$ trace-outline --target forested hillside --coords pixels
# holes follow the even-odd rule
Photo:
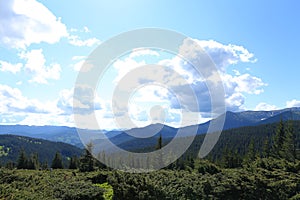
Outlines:
[[[27,137],[22,136],[10,135],[0,135],[0,162],[4,165],[8,163],[12,164],[16,164],[18,158],[22,152],[27,155],[25,156],[29,159],[33,157],[37,160],[42,164],[46,164],[50,166],[50,165],[57,151],[61,154],[63,162],[68,165],[69,159],[73,156],[80,156],[83,152],[83,150],[69,144],[64,143],[60,142],[53,142],[45,140]]]

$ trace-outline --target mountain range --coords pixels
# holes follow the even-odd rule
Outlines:
[[[105,136],[110,139],[111,142],[118,146],[122,146],[130,144],[131,142],[147,143],[151,143],[161,135],[165,138],[174,138],[179,129],[160,124],[152,124],[142,128],[135,128],[124,131],[125,130],[120,131],[116,130],[112,131],[81,130],[87,138],[97,136],[93,143],[99,144],[103,143]],[[222,130],[226,130],[236,128],[248,126],[254,126],[279,122],[281,119],[285,121],[291,119],[296,120],[300,120],[300,108],[298,107],[271,111],[262,111],[226,112],[224,126]],[[58,142],[62,142],[74,145],[81,148],[84,147],[77,132],[77,129],[73,127],[57,126],[37,126],[15,125],[0,125],[0,134],[10,134],[43,139]],[[215,120],[217,120],[225,116],[221,116],[205,123],[181,128],[182,136],[191,136],[191,130],[198,129],[197,134],[205,134],[207,131],[210,124]],[[135,135],[142,137],[152,135],[152,137],[143,138],[136,139]]]
[[[251,111],[239,112],[235,113],[230,111],[226,112],[225,117],[224,125],[222,131],[241,127],[256,126],[275,123],[281,120],[285,121],[290,120],[300,120],[300,108],[290,108],[288,109],[279,110],[271,111]],[[174,138],[179,130],[178,128],[175,128],[160,124],[154,124],[141,128],[136,128],[121,132],[113,137],[109,138],[111,142],[121,148],[128,149],[135,149],[137,145],[146,147],[155,144],[155,143],[160,135],[167,141],[169,141]],[[207,133],[210,123],[220,120],[223,116],[217,118],[202,124],[184,127],[179,129],[180,131],[183,137],[187,137],[195,135],[193,131],[197,130],[197,135],[199,135]],[[107,149],[107,140],[99,139],[94,141],[95,146],[101,146],[102,148]],[[151,137],[143,138],[142,139],[143,135],[154,135]],[[138,134],[140,138],[133,137]],[[155,130],[156,134],[153,133]]]

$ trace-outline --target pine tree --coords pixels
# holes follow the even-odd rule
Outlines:
[[[256,154],[254,142],[253,138],[252,138],[249,144],[247,153],[246,158],[248,162],[251,162],[255,160]]]
[[[284,141],[282,147],[281,156],[287,160],[290,161],[295,161],[296,157],[296,136],[293,127],[292,121],[289,121],[288,124],[287,128],[286,128]]]
[[[283,145],[285,138],[285,129],[284,124],[282,119],[281,119],[276,131],[275,138],[274,136],[274,141],[272,149],[272,155],[276,158],[281,158],[284,153],[282,151]]]
[[[223,152],[222,165],[226,168],[233,168],[235,166],[233,153],[231,148],[230,150],[229,147],[226,145]]]
[[[73,156],[72,158],[71,156],[69,167],[69,169],[77,169],[78,167],[78,160],[77,156]]]
[[[61,154],[58,152],[56,152],[54,159],[53,159],[51,167],[54,169],[63,169],[63,166]]]
[[[46,161],[42,163],[41,168],[43,169],[47,169],[48,167],[48,162]]]
[[[20,169],[26,169],[27,167],[27,157],[25,152],[23,148],[22,148],[19,154],[19,156],[17,162],[17,168]]]
[[[159,153],[157,156],[156,163],[158,168],[161,168],[163,165],[164,164],[163,161],[161,152],[157,152]],[[157,141],[156,150],[158,150],[162,149],[162,136],[161,133]]]
[[[234,156],[233,164],[234,162],[234,167],[236,168],[237,167],[241,167],[242,165],[242,158],[238,151],[238,149],[236,149],[234,153],[234,154],[233,158]]]
[[[162,136],[161,133],[158,139],[156,148],[157,150],[162,148]]]
[[[26,169],[33,169],[31,170],[35,169],[34,161],[33,160],[33,156],[32,156],[27,160],[27,164]]]
[[[94,165],[95,163],[94,158],[91,152],[93,147],[92,143],[88,144],[85,150],[85,154],[83,156],[80,160],[79,170],[83,172],[87,172],[94,171]]]
[[[33,166],[29,169],[39,169],[40,166],[38,153],[33,153],[35,154],[31,155],[30,161],[32,164],[31,165]]]
[[[270,155],[270,147],[269,138],[267,137],[264,141],[263,148],[262,157],[264,158],[268,158]]]

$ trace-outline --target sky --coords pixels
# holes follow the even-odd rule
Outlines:
[[[209,99],[205,82],[194,76],[187,65],[176,55],[159,50],[147,49],[134,50],[114,60],[99,85],[93,102],[85,102],[79,97],[74,96],[74,84],[84,62],[97,46],[119,34],[142,28],[159,28],[175,31],[191,38],[200,45],[211,58],[218,69],[224,85],[226,109],[231,111],[258,110],[272,110],[300,106],[299,80],[300,68],[299,51],[300,41],[300,2],[296,0],[284,1],[239,1],[235,0],[225,1],[146,1],[133,0],[125,1],[100,1],[96,0],[84,1],[80,0],[76,1],[16,0],[0,0],[0,124],[9,124],[75,126],[83,128],[93,128],[88,123],[74,124],[74,115],[84,116],[89,115],[84,108],[92,105],[101,129],[131,128],[137,126],[143,126],[153,123],[154,117],[158,120],[163,117],[166,124],[177,127],[204,122],[210,119],[207,108]],[[134,69],[144,64],[162,64],[181,72],[188,78],[198,97],[202,112],[194,111],[193,104],[186,95],[184,108],[180,107],[171,92],[160,86],[146,86],[132,93],[130,102],[116,108],[112,106],[112,93],[124,75]],[[121,122],[127,111],[135,125],[120,126],[114,122],[118,118]],[[179,82],[177,86],[173,84],[171,90],[179,93],[183,91]],[[183,112],[188,113],[189,121],[185,124],[181,124]],[[184,45],[179,48],[190,48]],[[78,100],[79,104],[72,104]],[[83,94],[91,91],[85,90]]]

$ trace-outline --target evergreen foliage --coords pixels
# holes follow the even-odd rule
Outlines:
[[[56,169],[63,169],[63,166],[61,154],[58,152],[57,151],[51,165],[51,168]]]
[[[92,154],[92,149],[93,147],[91,142],[90,144],[88,144],[85,150],[85,154],[81,157],[80,162],[79,170],[82,172],[89,172],[94,171],[95,163],[95,159]]]

